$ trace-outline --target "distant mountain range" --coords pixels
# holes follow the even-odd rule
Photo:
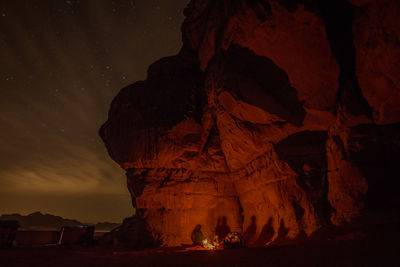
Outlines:
[[[0,220],[14,220],[18,221],[21,226],[21,230],[59,230],[63,226],[93,225],[94,224],[83,223],[76,220],[62,218],[62,217],[49,214],[43,214],[40,212],[35,212],[28,215],[12,214],[5,214],[0,216]],[[119,226],[119,223],[101,222],[94,225],[96,231],[109,231]]]

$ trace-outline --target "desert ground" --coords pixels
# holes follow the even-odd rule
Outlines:
[[[122,248],[88,247],[77,246],[61,247],[11,248],[0,250],[0,266],[137,266],[400,266],[399,251],[399,244],[400,232],[395,224],[390,230],[379,231],[365,235],[356,233],[337,237],[333,240],[306,241],[301,243],[281,245],[268,247],[228,249],[219,251],[188,251],[181,247],[140,250],[136,251]]]

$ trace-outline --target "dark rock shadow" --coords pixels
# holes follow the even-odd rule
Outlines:
[[[314,207],[320,224],[324,225],[329,223],[329,219],[331,215],[332,209],[327,197],[328,193],[327,167],[326,150],[327,131],[305,131],[303,132],[296,133],[277,143],[275,146],[276,151],[280,159],[286,162],[297,175],[296,181],[306,193]],[[299,203],[293,202],[296,214],[296,218],[300,222],[304,213]]]
[[[134,249],[139,249],[152,248],[159,247],[162,243],[161,236],[157,233],[149,231],[148,225],[146,219],[142,217],[142,212],[138,212],[137,214],[131,217],[124,219],[122,225],[103,235],[98,241],[100,245],[123,247]]]
[[[306,114],[302,102],[298,99],[297,90],[291,86],[288,76],[284,70],[280,68],[271,60],[265,57],[257,55],[249,49],[232,44],[224,56],[223,75],[226,87],[225,89],[232,93],[238,98],[250,104],[265,110],[297,125],[301,125]]]
[[[360,202],[365,200],[367,210],[381,213],[383,212],[397,214],[398,217],[400,206],[400,187],[398,187],[400,174],[399,162],[400,154],[400,123],[386,125],[362,125],[351,128],[351,137],[348,155],[348,160],[357,167],[367,180],[368,184],[368,190],[366,196],[358,196]]]
[[[134,169],[128,169],[126,172],[127,182],[127,186],[129,191],[131,195],[132,204],[135,209],[137,208],[136,199],[136,198],[141,196],[143,193],[144,189],[146,185],[145,178],[147,174],[146,172],[142,172],[141,174],[136,174],[134,173]]]
[[[182,50],[178,55],[160,59],[149,67],[147,80],[137,82],[122,89],[114,99],[110,107],[108,120],[100,127],[99,134],[104,142],[111,157],[118,162],[131,162],[141,159],[152,159],[159,149],[157,145],[160,137],[173,126],[189,117],[194,118],[197,122],[201,120],[203,109],[206,104],[206,94],[203,88],[204,74],[200,69],[197,54],[187,50]]]

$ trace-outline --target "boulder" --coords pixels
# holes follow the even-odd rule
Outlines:
[[[395,15],[396,1],[385,1],[385,5],[377,7],[379,1],[354,1],[355,6],[344,0],[336,1],[273,0],[265,1],[231,0],[218,1],[192,0],[185,11],[186,19],[183,25],[183,47],[178,55],[162,59],[150,66],[147,79],[122,89],[111,104],[108,121],[100,128],[100,134],[112,158],[126,171],[128,188],[139,217],[146,222],[146,229],[162,243],[171,246],[191,243],[191,233],[200,227],[204,236],[211,238],[222,229],[242,233],[248,245],[268,245],[280,240],[302,238],[327,227],[353,222],[368,211],[378,207],[398,207],[398,189],[393,186],[398,173],[394,159],[400,156],[399,127],[400,118],[397,113],[400,102],[396,95],[399,89],[395,73],[399,70],[396,33],[399,24]],[[382,198],[390,191],[392,197]]]

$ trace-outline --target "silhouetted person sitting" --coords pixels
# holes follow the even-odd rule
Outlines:
[[[222,239],[224,239],[231,231],[230,227],[227,224],[227,219],[224,215],[223,217],[218,219],[218,221],[217,225],[215,229],[215,234],[219,236]]]
[[[251,223],[248,227],[246,231],[245,231],[243,235],[243,239],[247,242],[252,243],[254,243],[256,236],[257,229],[256,220],[256,216],[253,215],[251,218]]]
[[[276,239],[277,235],[273,227],[273,219],[274,218],[270,217],[267,223],[263,227],[258,239],[257,242],[258,245],[263,245],[268,244]]]
[[[191,239],[194,245],[202,245],[203,241],[204,240],[206,239],[204,235],[201,230],[201,226],[199,223],[194,229],[191,234]]]

